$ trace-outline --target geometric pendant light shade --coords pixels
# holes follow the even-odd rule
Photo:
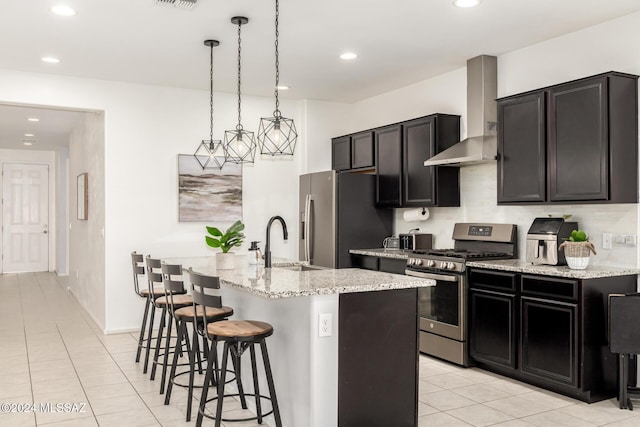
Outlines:
[[[213,139],[213,114],[214,110],[213,103],[213,48],[219,46],[219,42],[216,40],[205,40],[204,45],[210,48],[210,136],[209,140],[202,140],[194,154],[195,158],[203,169],[204,170],[210,169],[215,170],[221,169],[225,162],[225,155],[222,141]]]
[[[258,131],[258,140],[261,154],[266,155],[278,156],[283,155],[293,155],[295,150],[298,134],[293,119],[283,117],[279,109],[279,24],[279,0],[275,0],[275,101],[275,109],[272,117],[265,117],[261,118]]]
[[[248,18],[237,16],[231,19],[232,23],[238,26],[237,35],[238,33],[238,60],[237,64],[238,78],[237,84],[238,108],[238,123],[235,129],[225,131],[223,147],[226,162],[229,162],[238,164],[254,162],[257,146],[253,132],[244,130],[241,121],[241,27],[248,23]]]

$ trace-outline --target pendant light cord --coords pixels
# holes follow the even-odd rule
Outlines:
[[[214,112],[213,99],[213,43],[211,43],[210,52],[210,144],[213,144],[213,116]]]
[[[238,73],[237,91],[238,99],[238,123],[236,127],[237,131],[242,131],[243,127],[241,123],[241,27],[242,23],[240,19],[238,22],[238,32],[237,30],[238,38],[238,61],[237,65]]]
[[[275,72],[276,70],[275,89],[274,91],[275,95],[275,104],[274,118],[281,118],[281,113],[279,109],[279,50],[279,0],[275,0],[275,59]]]

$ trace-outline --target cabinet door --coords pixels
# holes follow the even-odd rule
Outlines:
[[[516,365],[517,343],[517,332],[515,295],[472,289],[470,293],[470,354],[473,359],[483,362],[515,369]]]
[[[351,136],[345,136],[341,137],[332,139],[332,169],[338,171],[351,169]]]
[[[358,168],[371,167],[375,165],[374,160],[374,153],[373,132],[369,131],[356,134],[351,137],[351,168],[353,169]]]
[[[434,177],[436,166],[425,167],[423,162],[434,155],[435,123],[435,117],[427,117],[406,122],[403,125],[403,163],[404,171],[403,206],[432,206],[436,204],[435,178]]]
[[[549,130],[548,138],[549,160],[549,181],[550,201],[575,201],[608,200],[608,113],[606,76],[558,86],[549,90],[548,110]]]
[[[375,130],[375,143],[377,164],[376,181],[376,206],[387,207],[402,207],[402,183],[401,179],[402,175],[402,125],[394,125]]]
[[[578,376],[579,356],[577,351],[578,341],[577,304],[565,303],[527,297],[521,297],[521,373],[526,376],[530,376],[561,384],[578,387]]]
[[[543,91],[498,102],[498,203],[527,202],[544,202],[546,198],[546,146],[545,97]]]

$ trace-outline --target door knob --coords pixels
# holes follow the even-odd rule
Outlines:
[[[46,230],[43,231],[44,234],[48,234],[48,231]]]

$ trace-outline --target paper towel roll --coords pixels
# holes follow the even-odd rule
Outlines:
[[[429,213],[428,209],[424,208],[420,208],[416,209],[408,209],[403,212],[403,221],[423,221],[429,219]]]

